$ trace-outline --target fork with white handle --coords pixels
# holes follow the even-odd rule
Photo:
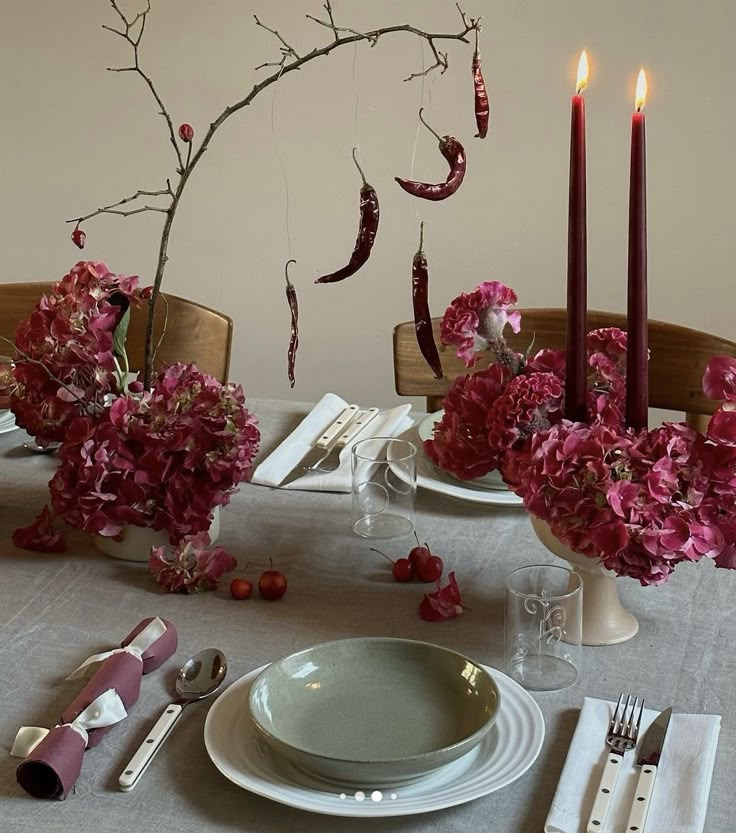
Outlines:
[[[603,771],[585,833],[600,833],[603,829],[611,802],[612,795],[625,753],[636,746],[644,707],[644,700],[639,701],[638,697],[634,698],[629,694],[624,702],[623,692],[619,698],[608,728],[606,744],[610,749]]]
[[[325,472],[331,472],[336,470],[340,465],[340,453],[354,438],[361,431],[380,413],[378,408],[373,407],[368,409],[361,410],[356,418],[338,439],[331,449],[327,457],[314,467],[314,471]]]

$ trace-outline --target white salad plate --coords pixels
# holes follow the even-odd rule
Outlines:
[[[349,817],[385,817],[409,815],[439,810],[468,802],[504,788],[518,779],[530,768],[539,755],[545,734],[544,720],[537,704],[522,687],[498,670],[488,668],[500,691],[501,705],[496,722],[482,742],[466,755],[419,781],[406,786],[383,790],[357,790],[313,778],[282,759],[257,737],[248,707],[249,689],[265,666],[250,672],[231,685],[212,705],[205,721],[204,736],[206,750],[218,770],[233,783],[249,791],[286,805],[321,814]]]
[[[463,500],[482,504],[512,507],[523,506],[523,500],[511,491],[492,486],[484,478],[477,481],[463,481],[438,468],[427,455],[423,448],[423,441],[432,438],[434,425],[442,419],[443,411],[440,410],[423,418],[418,424],[403,434],[402,438],[407,439],[418,445],[419,449],[416,459],[417,481],[418,487]]]

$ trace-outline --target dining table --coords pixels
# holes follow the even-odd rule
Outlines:
[[[643,587],[630,578],[618,580],[622,602],[639,619],[639,633],[626,643],[602,647],[584,647],[579,679],[567,689],[530,693],[542,711],[545,731],[540,753],[530,769],[508,786],[466,803],[433,812],[382,818],[354,818],[313,813],[257,795],[227,780],[211,761],[204,743],[204,721],[219,696],[244,675],[280,657],[321,642],[349,637],[388,636],[436,643],[503,671],[505,577],[522,565],[560,563],[537,539],[524,508],[481,505],[420,487],[416,499],[416,532],[456,575],[465,608],[461,616],[443,622],[424,621],[417,611],[428,584],[395,582],[388,563],[351,530],[351,494],[272,489],[245,482],[221,513],[220,543],[239,560],[233,575],[256,579],[271,564],[288,578],[288,592],[278,601],[231,599],[227,576],[215,591],[187,595],[162,593],[145,564],[127,562],[101,555],[86,532],[68,531],[66,552],[49,554],[24,551],[12,545],[12,530],[29,524],[49,499],[47,484],[58,462],[55,454],[35,454],[23,447],[23,431],[0,434],[0,748],[0,833],[140,833],[449,833],[542,833],[585,696],[615,701],[621,691],[637,692],[653,708],[723,716],[705,827],[707,833],[734,833],[733,791],[736,768],[736,575],[708,564],[682,564],[663,587]],[[87,754],[75,789],[61,802],[33,799],[16,782],[17,759],[9,754],[20,725],[53,727],[81,684],[64,678],[88,655],[113,647],[142,617],[159,616],[175,623],[179,638],[176,654],[158,671],[143,677],[140,696],[124,720]],[[219,648],[228,659],[228,675],[219,693],[190,706],[133,791],[119,791],[118,776],[174,693],[177,670],[188,657],[207,647]],[[259,460],[271,452],[311,409],[309,403],[252,398],[248,406],[258,416],[262,437]],[[405,556],[415,541],[406,538],[382,542],[381,549],[392,558]]]

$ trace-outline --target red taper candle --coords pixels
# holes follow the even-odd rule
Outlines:
[[[647,236],[645,118],[642,109],[645,103],[647,87],[646,76],[643,69],[639,73],[636,88],[635,111],[632,118],[630,174],[629,209],[628,287],[627,320],[628,340],[627,345],[626,422],[629,427],[639,430],[648,427],[648,319],[647,296]]]
[[[587,376],[587,239],[585,102],[581,93],[587,85],[588,69],[587,53],[582,51],[578,66],[576,93],[572,99],[569,181],[567,301],[566,363],[565,415],[568,420],[586,422]]]

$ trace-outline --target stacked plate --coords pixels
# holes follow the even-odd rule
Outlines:
[[[503,787],[520,777],[537,758],[545,730],[539,707],[525,691],[508,678],[448,649],[422,642],[384,638],[361,638],[325,643],[284,658],[237,681],[212,706],[205,725],[205,742],[209,755],[223,774],[239,786],[289,805],[327,814],[350,816],[386,816],[425,812],[462,803]]]
[[[10,410],[6,409],[0,409],[0,434],[13,430],[17,427],[16,425],[14,416]]]

